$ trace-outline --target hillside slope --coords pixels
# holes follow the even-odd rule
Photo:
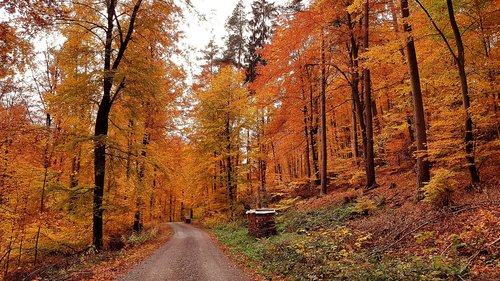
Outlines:
[[[490,177],[479,189],[470,190],[458,189],[451,193],[445,205],[426,202],[415,203],[410,171],[400,172],[381,170],[379,179],[380,187],[365,193],[348,186],[343,188],[331,186],[327,196],[293,197],[299,194],[307,196],[308,192],[304,187],[292,190],[274,190],[275,194],[289,194],[272,205],[280,211],[277,220],[279,234],[274,237],[257,240],[247,235],[245,219],[212,228],[218,239],[229,246],[230,250],[245,256],[241,260],[255,267],[270,280],[279,277],[294,280],[481,280],[494,280],[500,275],[499,252],[499,237],[500,193],[498,189],[498,179],[494,170],[486,171]],[[453,179],[464,184],[466,179],[457,177]]]

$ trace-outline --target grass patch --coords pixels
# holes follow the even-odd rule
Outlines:
[[[211,229],[216,236],[218,240],[227,245],[232,252],[242,253],[244,256],[253,261],[258,261],[262,256],[262,246],[260,242],[249,235],[246,226],[244,219],[226,224],[220,225]]]
[[[347,204],[342,206],[329,206],[324,208],[306,211],[289,211],[278,217],[277,221],[278,223],[278,231],[282,233],[285,232],[299,232],[315,230],[322,228],[334,227],[351,218],[356,215],[356,207],[352,204]]]

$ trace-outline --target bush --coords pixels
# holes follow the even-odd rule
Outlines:
[[[425,201],[439,207],[446,206],[450,203],[450,197],[456,186],[455,176],[453,172],[446,169],[441,168],[435,172],[431,179],[423,188],[425,197]]]
[[[128,245],[129,244],[135,246],[139,245],[151,240],[155,239],[158,235],[159,232],[157,227],[151,227],[153,228],[140,232],[133,232],[126,240]]]
[[[359,187],[364,185],[366,181],[366,176],[364,172],[359,170],[355,172],[349,181],[349,185],[350,184],[355,187]]]
[[[377,208],[375,204],[372,200],[367,197],[360,197],[354,205],[355,212],[359,214],[366,215],[372,214]]]

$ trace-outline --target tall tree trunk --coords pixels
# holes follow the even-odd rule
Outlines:
[[[473,124],[470,112],[470,99],[468,89],[467,77],[465,69],[465,53],[460,30],[456,22],[452,0],[447,0],[447,5],[450,23],[455,39],[457,47],[457,51],[456,60],[459,73],[461,89],[463,98],[463,105],[466,111],[465,130],[465,142],[466,158],[468,163],[468,167],[472,184],[480,183],[480,176],[475,164],[474,145]]]
[[[237,193],[238,187],[237,176],[240,172],[241,163],[240,162],[241,153],[242,147],[240,147],[240,143],[239,142],[235,144],[236,147],[232,149],[236,151],[236,155],[233,158],[233,169],[232,167],[233,175],[233,180],[235,200],[237,200]]]
[[[17,262],[18,267],[21,267],[22,258],[23,250],[23,245],[26,234],[26,216],[23,216],[20,227],[21,229],[20,240],[19,244],[19,248],[18,263]],[[26,214],[27,207],[28,201],[26,197],[25,202],[25,204],[23,209],[23,213]]]
[[[113,184],[114,184],[114,166],[115,162],[113,153],[111,152],[110,151],[108,160],[109,162],[107,176],[106,184],[107,186],[106,192],[111,192]]]
[[[133,120],[129,119],[128,128],[129,131],[127,141],[127,149],[126,168],[126,175],[127,179],[129,179],[131,174],[132,168],[131,170],[132,156],[132,152],[133,136],[133,132],[132,134],[133,128],[133,124],[134,126]]]
[[[144,192],[145,186],[144,180],[145,172],[145,168],[147,153],[147,147],[149,143],[149,135],[146,131],[143,135],[141,151],[141,158],[137,159],[138,163],[138,173],[137,171],[138,186],[139,190],[136,190],[137,195],[136,202],[136,212],[134,218],[134,231],[138,232],[142,232],[142,210],[146,204],[140,194]],[[147,121],[145,125],[145,129],[147,132],[148,126]],[[110,167],[112,162],[112,157],[110,160]],[[112,180],[108,177],[108,183]]]
[[[7,250],[4,256],[2,259],[5,257],[5,268],[4,273],[3,275],[5,279],[9,272],[10,262],[10,257],[12,250],[12,242],[14,238],[14,231],[12,226],[12,231],[10,235],[9,242],[7,248]]]
[[[227,183],[229,198],[230,212],[232,218],[235,205],[235,190],[232,177],[233,170],[232,169],[231,145],[231,136],[229,116],[228,116],[226,120],[225,128],[226,140],[226,171]]]
[[[258,122],[261,122],[260,127],[261,125],[261,131],[258,136],[259,156],[258,162],[259,172],[260,189],[261,195],[260,193],[261,203],[262,207],[267,207],[268,203],[267,200],[268,200],[267,196],[266,183],[266,178],[267,162],[264,158],[266,154],[266,147],[264,143],[262,142],[262,138],[264,135],[263,129],[264,131],[265,121],[264,116],[262,116],[261,120]]]
[[[103,246],[103,226],[102,213],[103,215],[102,203],[104,190],[106,151],[106,147],[104,138],[107,136],[108,130],[108,119],[110,107],[110,101],[109,94],[111,87],[111,81],[106,82],[107,78],[106,77],[104,90],[105,94],[100,104],[97,116],[95,128],[94,153],[94,194],[93,217],[93,244],[97,250],[101,250]]]
[[[322,32],[321,60],[321,93],[320,98],[321,134],[321,170],[320,174],[321,178],[321,182],[320,195],[325,195],[327,192],[327,135],[326,128],[327,126],[326,121],[326,95],[327,79],[326,74],[325,43],[324,36]]]
[[[401,4],[402,16],[404,20],[404,30],[407,34],[406,47],[407,60],[411,84],[412,90],[412,97],[414,110],[416,143],[417,151],[417,193],[416,197],[418,201],[424,198],[422,188],[425,182],[429,182],[430,178],[429,164],[427,160],[427,141],[424,109],[422,97],[422,92],[420,82],[418,65],[415,47],[413,38],[411,34],[412,29],[408,21],[410,14],[407,0],[401,0]]]
[[[156,216],[154,211],[156,203],[156,190],[157,186],[156,177],[156,171],[154,171],[153,174],[152,184],[152,188],[150,193],[149,204],[149,220],[152,221],[156,219]],[[159,208],[161,211],[161,198],[159,198]]]
[[[47,137],[46,144],[44,150],[44,174],[40,202],[39,215],[42,216],[44,212],[45,208],[45,194],[48,181],[50,163],[51,161],[50,145],[51,139],[51,118],[50,114],[46,114],[46,123]],[[36,266],[38,259],[38,250],[39,240],[41,229],[41,221],[39,223],[35,240],[35,246],[34,263]]]
[[[271,150],[273,157],[274,164],[275,176],[278,176],[277,180],[278,179],[280,183],[283,181],[283,176],[281,173],[281,165],[276,153],[275,148],[274,142],[271,139]]]
[[[310,81],[309,90],[309,99],[310,107],[311,111],[309,115],[309,126],[310,142],[311,148],[312,160],[314,171],[314,175],[315,181],[319,181],[319,169],[318,162],[317,141],[317,137],[318,129],[317,122],[313,122],[316,120],[314,113],[317,115],[317,99],[313,97],[313,86],[312,81]]]
[[[213,152],[214,162],[214,166],[213,179],[212,188],[212,192],[215,192],[217,188],[218,174],[218,166],[217,155],[217,151],[215,151]]]
[[[453,50],[447,38],[438,26],[430,14],[420,1],[416,0],[417,3],[422,9],[430,20],[432,24],[445,43],[450,53],[453,57],[457,65],[459,75],[464,108],[466,112],[465,125],[465,138],[464,136],[467,163],[472,185],[480,182],[480,176],[475,164],[474,145],[473,124],[470,112],[470,99],[468,91],[467,75],[465,69],[465,53],[460,30],[456,22],[452,0],[447,0],[447,7],[450,24],[452,28],[456,43],[457,53]]]
[[[301,81],[301,86],[302,98],[304,101],[303,112],[304,116],[303,120],[304,126],[305,148],[305,156],[304,154],[305,160],[305,173],[307,177],[308,187],[310,182],[311,176],[310,150],[309,132],[308,119],[308,112],[307,99],[305,86],[303,74],[300,75]],[[311,110],[312,112],[312,107]]]
[[[407,114],[406,119],[408,127],[408,130],[410,142],[412,145],[415,141],[415,137],[414,133],[413,126],[412,118],[409,112],[405,113]],[[413,153],[414,153],[414,150],[410,152]]]
[[[354,101],[351,104],[351,114],[352,112],[351,121],[351,143],[352,155],[355,161],[355,165],[359,165],[359,160],[358,162],[359,155],[358,140],[357,125],[356,114],[356,110]],[[354,96],[352,94],[352,99],[354,100]]]
[[[142,181],[145,175],[145,168],[147,152],[147,147],[150,141],[149,142],[149,138],[150,138],[148,133],[144,133],[143,136],[141,151],[141,159],[140,161],[138,175],[139,181]],[[148,128],[147,124],[145,127],[146,131]]]
[[[330,149],[330,156],[333,158],[335,154],[337,157],[341,157],[340,153],[338,152],[343,148],[342,145],[344,145],[340,142],[339,138],[339,134],[336,121],[335,122],[336,117],[335,114],[336,114],[334,110],[333,110],[331,119],[330,120],[330,124],[332,129],[331,136],[331,140],[328,145]]]
[[[118,86],[113,96],[111,94],[116,71],[119,66],[127,47],[133,33],[135,22],[142,0],[137,0],[134,6],[125,38],[121,38],[118,51],[112,64],[113,46],[113,34],[117,0],[111,0],[106,2],[107,6],[107,24],[105,32],[104,49],[104,65],[103,94],[98,109],[94,131],[94,179],[93,202],[93,246],[98,250],[103,249],[103,210],[102,206],[104,191],[105,172],[106,162],[106,140],[108,133],[108,125],[110,111],[113,101],[125,85],[125,77]]]
[[[252,166],[250,152],[251,152],[251,148],[250,129],[247,129],[246,148],[246,164],[248,168],[247,169],[247,176],[246,174],[248,189],[251,195],[252,193],[253,195],[252,175]]]
[[[77,190],[75,190],[79,183],[79,175],[81,167],[81,147],[79,144],[77,150],[78,150],[77,154],[73,156],[72,161],[70,179],[70,195],[68,207],[68,212],[70,213],[74,213],[75,205],[75,201],[77,200],[76,191]]]
[[[161,221],[164,222],[167,220],[163,218],[166,217],[167,213],[167,202],[166,193],[163,199],[163,206],[161,216]],[[207,205],[208,203],[208,201],[210,200],[206,200]]]
[[[173,197],[172,210],[172,218],[174,222],[176,219],[176,209],[177,197]]]
[[[307,115],[308,115],[307,111],[307,107],[305,104],[303,109],[304,115],[304,134],[306,143],[305,144],[305,163],[307,180],[309,183],[311,176],[311,170],[310,157],[309,140],[309,136],[307,120]]]
[[[366,169],[367,142],[366,128],[365,121],[363,114],[363,107],[360,96],[359,91],[359,60],[358,51],[359,51],[356,39],[354,33],[354,27],[351,19],[351,15],[347,14],[350,32],[350,42],[351,46],[350,51],[350,63],[352,70],[351,92],[355,109],[357,114],[357,118],[361,132],[362,145],[362,149],[365,165],[365,171]]]
[[[184,218],[184,212],[185,208],[184,201],[184,190],[182,190],[181,194],[180,215],[181,220],[185,219]]]
[[[367,139],[366,160],[365,164],[367,180],[365,189],[371,189],[377,187],[375,179],[374,149],[373,144],[373,129],[372,106],[371,83],[370,74],[370,70],[365,67],[363,71],[365,110],[366,138]],[[369,0],[366,0],[364,7],[363,30],[364,28],[364,51],[366,52],[369,47]]]
[[[110,0],[107,5],[107,25],[105,45],[104,79],[103,86],[103,95],[99,106],[95,124],[94,137],[94,174],[93,215],[93,245],[97,250],[101,250],[103,246],[103,220],[102,216],[103,212],[102,205],[104,190],[106,155],[106,148],[105,139],[108,133],[108,120],[111,107],[111,91],[113,83],[113,77],[110,72],[111,68],[111,62],[114,21],[114,16],[116,1]]]
[[[156,175],[156,168],[155,168],[153,173],[152,188],[150,195],[149,217],[149,218],[152,222],[155,218],[154,210],[155,206],[156,197],[155,195],[157,186]],[[160,203],[159,209],[161,210],[161,198],[158,199],[160,199],[159,203]]]

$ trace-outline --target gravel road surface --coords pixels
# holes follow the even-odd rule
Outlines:
[[[153,254],[147,258],[124,276],[117,280],[126,281],[210,281],[250,281],[250,278],[231,261],[226,257],[220,249],[215,246],[208,234],[201,230],[188,224],[180,223],[171,223],[170,225],[174,233],[173,237]]]

